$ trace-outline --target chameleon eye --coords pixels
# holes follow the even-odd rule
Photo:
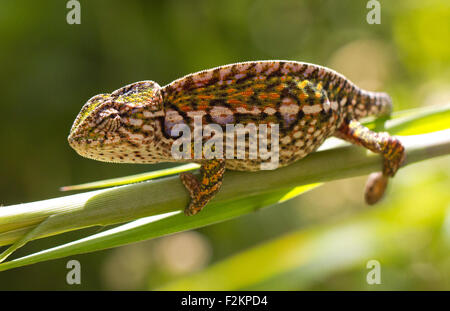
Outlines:
[[[117,90],[111,93],[111,96],[114,102],[119,105],[123,105],[124,104],[130,107],[140,107],[144,106],[151,112],[158,112],[163,110],[162,101],[161,91],[161,87],[155,82],[151,81],[141,81],[128,85]]]
[[[114,108],[110,108],[100,112],[99,117],[99,123],[97,126],[98,129],[104,130],[109,132],[113,132],[115,131],[119,128],[122,123],[122,121],[118,111]]]
[[[150,95],[154,93],[160,89],[160,87],[156,82],[150,81],[141,81],[139,82],[133,83],[116,90],[110,94],[114,97],[116,98],[123,97],[134,95],[132,94],[146,93]]]

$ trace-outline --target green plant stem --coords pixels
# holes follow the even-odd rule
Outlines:
[[[55,199],[3,207],[0,211],[0,245],[10,244],[24,237],[25,232],[32,232],[31,240],[82,228],[93,226],[102,226],[121,223],[152,215],[156,215],[184,209],[189,200],[188,194],[179,180],[178,175],[166,178],[102,190],[88,192]],[[363,175],[380,169],[381,158],[356,146],[343,146],[336,148],[317,152],[289,166],[272,171],[246,172],[227,171],[222,189],[211,203],[219,203],[252,195],[292,188],[297,186]],[[429,134],[400,137],[407,150],[407,161],[405,165],[450,153],[450,129]],[[37,227],[32,225],[39,223]]]

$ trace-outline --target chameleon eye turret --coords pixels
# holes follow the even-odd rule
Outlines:
[[[405,150],[400,141],[386,133],[375,133],[357,122],[362,117],[388,115],[392,109],[392,102],[388,94],[365,91],[359,88],[339,73],[319,65],[290,61],[254,61],[228,65],[206,70],[185,76],[163,87],[152,81],[143,81],[128,85],[109,94],[101,94],[90,99],[83,107],[75,121],[68,139],[70,144],[80,155],[100,161],[129,163],[148,163],[188,161],[173,157],[171,151],[175,138],[171,136],[171,130],[180,123],[192,127],[195,118],[200,118],[203,125],[216,125],[222,128],[232,125],[279,125],[279,166],[285,166],[303,158],[318,148],[328,137],[335,136],[368,149],[383,156],[380,166],[380,172],[372,174],[366,186],[365,199],[368,204],[373,204],[381,199],[385,191],[389,178],[393,177],[405,159]],[[245,159],[220,157],[196,159],[201,165],[199,180],[194,174],[185,173],[180,176],[191,197],[191,202],[185,210],[186,215],[195,215],[209,202],[220,189],[225,170],[255,171],[261,169],[262,159],[249,159],[247,150]],[[190,145],[194,144],[195,135],[191,135]]]

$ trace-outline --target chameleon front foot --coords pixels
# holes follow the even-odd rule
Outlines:
[[[221,187],[223,175],[225,171],[225,160],[214,159],[206,161],[201,165],[200,172],[200,181],[191,173],[184,173],[180,174],[181,181],[189,192],[191,198],[191,202],[184,210],[185,215],[190,216],[194,215],[201,211],[206,204],[212,199]]]
[[[185,215],[190,216],[197,214],[206,204],[199,204],[201,203],[196,200],[197,195],[196,194],[200,192],[200,188],[199,183],[196,177],[191,173],[181,173],[180,176],[181,181],[189,192],[191,199],[191,201],[184,211]]]
[[[404,161],[406,156],[405,149],[401,142],[396,138],[385,132],[381,133],[377,133],[370,130],[354,120],[352,120],[343,124],[336,134],[336,136],[357,145],[362,146],[376,153],[383,155],[384,159],[382,172],[372,173],[368,178],[365,189],[365,200],[367,204],[372,205],[378,202],[383,196],[387,187],[389,177],[393,177]]]

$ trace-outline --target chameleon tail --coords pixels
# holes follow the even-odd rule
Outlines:
[[[405,149],[401,142],[401,141],[385,132],[380,133],[374,132],[365,127],[355,120],[351,120],[351,121],[342,125],[336,133],[335,136],[357,145],[362,146],[376,153],[383,155],[383,165],[382,170],[383,171],[371,174],[367,182],[365,190],[365,199],[368,204],[374,204],[381,199],[387,186],[389,177],[393,177],[404,161],[406,156]]]
[[[355,113],[357,117],[363,117],[367,116],[382,117],[389,116],[392,111],[392,100],[390,96],[386,93],[382,92],[359,91],[359,97],[356,102]]]
[[[377,108],[378,106],[378,112],[374,115],[378,117],[389,116],[392,112],[392,100],[390,96],[386,93],[382,92],[377,92],[379,93],[375,93],[375,104]]]

